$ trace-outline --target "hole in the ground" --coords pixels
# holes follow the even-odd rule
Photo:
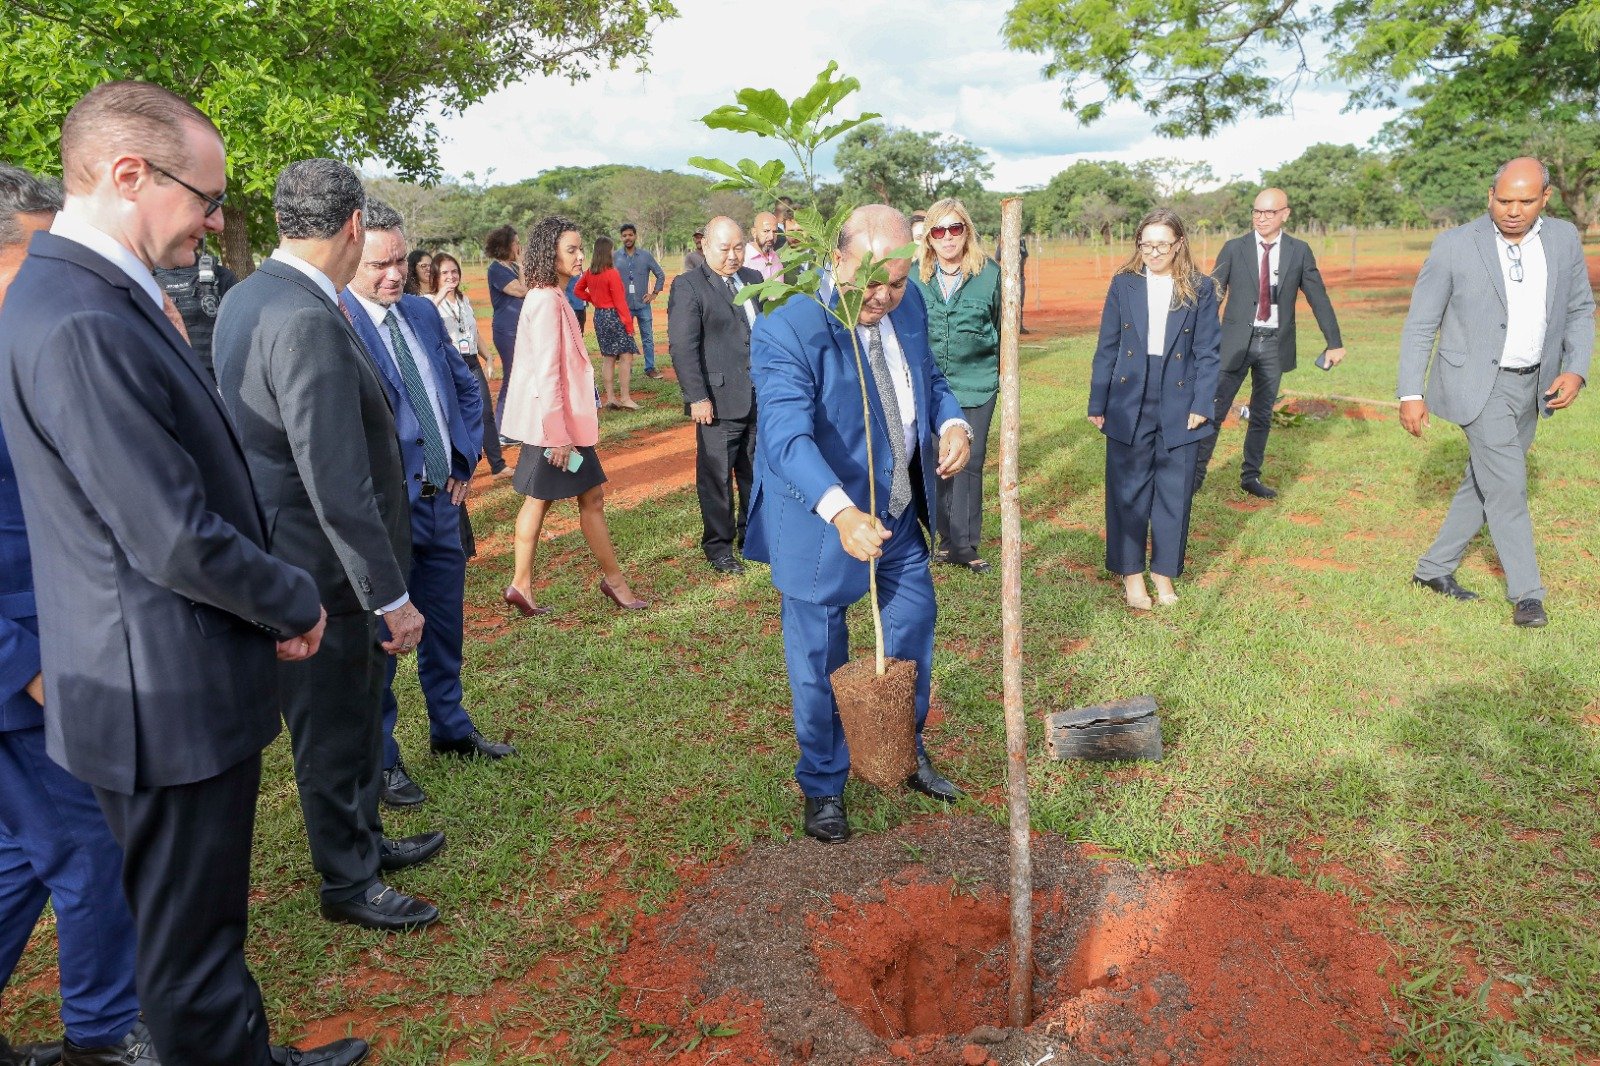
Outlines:
[[[981,1025],[1006,1026],[1009,971],[1009,913],[1007,900],[988,890],[973,896],[948,883],[888,887],[883,903],[847,903],[815,931],[813,945],[822,972],[840,1001],[877,1035],[888,1040],[927,1034],[963,1033]]]

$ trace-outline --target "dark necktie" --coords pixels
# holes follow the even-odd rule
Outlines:
[[[392,309],[385,314],[384,323],[387,327],[407,396],[420,424],[423,440],[425,476],[428,483],[443,488],[449,476],[449,458],[441,435],[437,418],[416,362],[402,334],[397,317]]]
[[[867,326],[869,341],[868,360],[889,430],[888,434],[894,463],[890,497],[888,510],[891,518],[898,518],[912,499],[911,485],[909,477],[909,461],[905,444],[904,425],[892,374],[887,361],[879,324]]]
[[[1270,253],[1275,244],[1263,242],[1262,248],[1257,312],[1256,319],[1263,322],[1270,320],[1271,293],[1270,288]]]

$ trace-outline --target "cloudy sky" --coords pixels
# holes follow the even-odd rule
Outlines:
[[[708,131],[696,120],[747,86],[775,88],[790,99],[803,91],[831,58],[864,86],[840,108],[841,113],[880,112],[888,122],[924,131],[954,132],[987,150],[994,165],[993,188],[1012,189],[1041,184],[1080,157],[1138,160],[1162,155],[1207,161],[1220,178],[1257,178],[1260,171],[1296,157],[1313,142],[1366,143],[1392,112],[1341,113],[1344,93],[1313,85],[1297,94],[1293,116],[1245,122],[1208,140],[1157,138],[1147,117],[1132,109],[1119,110],[1087,129],[1060,109],[1058,88],[1041,80],[1042,57],[1005,50],[999,30],[1010,0],[811,0],[789,25],[759,6],[724,0],[676,0],[681,16],[661,26],[653,37],[648,72],[606,71],[574,86],[562,80],[536,79],[506,89],[460,116],[441,120],[444,170],[498,182],[517,181],[554,166],[616,162],[689,171],[688,156],[778,158],[782,146],[752,138]]]

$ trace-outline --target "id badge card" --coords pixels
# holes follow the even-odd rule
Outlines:
[[[636,286],[634,282],[630,281],[628,285],[628,293],[631,297],[636,294]]]

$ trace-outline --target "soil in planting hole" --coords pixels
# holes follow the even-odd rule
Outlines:
[[[613,1044],[620,1061],[638,1065],[865,1066],[1049,1063],[1053,1065],[1224,1066],[1374,1066],[1386,1062],[1402,1031],[1394,985],[1408,978],[1392,947],[1363,927],[1350,901],[1296,880],[1252,874],[1234,860],[1170,871],[1137,868],[1050,834],[1034,834],[1034,1022],[1026,1028],[1008,1028],[1009,879],[1006,829],[988,820],[937,814],[830,848],[803,839],[758,845],[683,889],[658,915],[640,918],[611,971],[620,1013],[631,1022]]]

